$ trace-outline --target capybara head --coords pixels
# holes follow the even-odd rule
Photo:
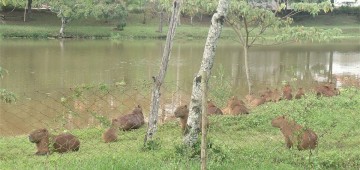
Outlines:
[[[30,133],[29,137],[29,141],[33,143],[37,143],[41,141],[42,139],[47,138],[49,137],[49,133],[47,129],[43,128],[42,129],[38,129],[33,131],[33,132]]]
[[[238,99],[236,96],[232,96],[229,100],[227,106],[227,107],[234,108],[235,106],[244,105],[244,102],[243,101]]]
[[[209,100],[207,101],[208,107],[216,107],[211,100]]]
[[[121,124],[119,120],[120,119],[114,119],[116,118],[112,119],[111,126],[111,127],[118,128],[122,125]]]
[[[189,110],[187,106],[188,105],[184,105],[177,107],[174,113],[175,117],[180,118],[187,116],[188,116]]]
[[[273,119],[271,123],[273,127],[277,127],[280,128],[286,121],[286,119],[284,115],[280,116],[279,116]]]
[[[142,113],[142,109],[140,105],[136,106],[133,110],[133,112],[140,113]]]

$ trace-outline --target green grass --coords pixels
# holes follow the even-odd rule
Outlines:
[[[360,169],[360,163],[360,104],[360,89],[342,89],[340,96],[329,98],[318,98],[311,94],[307,95],[305,99],[286,101],[282,101],[278,103],[268,103],[256,108],[248,116],[218,116],[210,117],[210,128],[208,134],[209,143],[208,168],[213,169],[335,169]],[[79,152],[60,154],[54,153],[48,156],[35,156],[35,145],[29,142],[27,136],[0,137],[0,169],[200,169],[200,163],[198,153],[198,145],[195,150],[187,150],[182,144],[182,139],[179,125],[175,122],[170,122],[160,126],[155,136],[155,143],[152,150],[142,148],[145,131],[145,127],[129,132],[119,132],[119,141],[107,145],[101,141],[101,135],[105,127],[96,127],[70,131],[81,139],[81,147]],[[299,123],[314,130],[319,135],[319,144],[311,156],[309,151],[299,151],[295,149],[286,149],[284,141],[279,129],[271,127],[271,119],[281,114],[286,114]]]
[[[115,19],[107,21],[91,19],[72,20],[65,29],[66,36],[70,38],[82,38],[95,39],[102,38],[125,39],[142,39],[146,38],[151,39],[163,39],[166,37],[167,29],[166,23],[163,28],[163,33],[157,32],[158,28],[158,17],[156,16],[149,15],[146,24],[142,24],[142,14],[134,14],[130,13],[127,19],[127,25],[124,31],[118,31],[114,30],[117,21]],[[7,14],[6,13],[7,18],[4,24],[0,24],[0,36],[4,38],[57,38],[60,27],[60,20],[53,14],[49,12],[40,12],[34,10],[31,20],[28,22],[23,22],[22,19],[23,14],[22,11],[17,11]],[[331,28],[338,27],[343,30],[343,34],[336,38],[344,39],[351,38],[358,38],[360,35],[360,24],[359,19],[354,16],[332,15],[324,15],[313,18],[312,17],[300,18],[297,19],[296,25],[313,26],[321,28]],[[193,39],[206,39],[210,24],[209,17],[205,17],[203,21],[194,20],[194,25],[189,25],[189,18],[185,17],[181,19],[182,24],[177,28],[176,39],[190,40]],[[232,39],[236,36],[232,29],[226,26],[222,33],[221,37],[225,39]],[[270,31],[264,35],[269,39],[273,38],[274,33]]]

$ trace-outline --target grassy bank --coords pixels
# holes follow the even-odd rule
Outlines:
[[[329,98],[317,98],[311,94],[304,99],[289,101],[282,101],[278,103],[268,103],[255,109],[248,116],[218,116],[210,117],[210,127],[208,135],[210,141],[208,150],[209,154],[208,163],[209,169],[346,169],[360,169],[360,130],[358,122],[360,121],[360,89],[343,89],[340,96]],[[0,137],[0,169],[200,169],[198,150],[192,151],[184,149],[179,125],[175,122],[169,122],[160,126],[156,138],[154,145],[148,146],[147,149],[142,148],[145,131],[145,127],[129,132],[119,132],[119,141],[107,145],[101,141],[101,135],[106,127],[96,127],[79,130],[75,130],[71,132],[79,137],[81,141],[81,147],[79,152],[63,154],[63,155],[55,153],[48,156],[35,156],[35,145],[29,142],[27,136]],[[319,136],[318,148],[311,155],[309,151],[299,151],[295,149],[286,149],[283,137],[278,129],[271,127],[271,119],[282,114],[286,114],[299,123],[313,129]]]
[[[118,31],[114,30],[117,20],[102,21],[91,19],[74,20],[70,22],[66,28],[65,33],[68,38],[86,38],[90,39],[107,38],[124,39],[165,38],[167,30],[167,26],[165,25],[162,33],[157,32],[158,28],[158,20],[157,16],[149,16],[146,24],[142,24],[142,14],[130,14],[127,20],[127,25],[124,31]],[[60,27],[60,19],[50,12],[42,11],[34,11],[29,22],[23,22],[22,19],[23,14],[22,11],[16,11],[6,15],[6,19],[4,23],[0,24],[0,37],[9,38],[57,38]],[[323,28],[331,28],[338,27],[343,30],[343,34],[336,38],[344,39],[351,38],[357,38],[360,36],[360,32],[359,28],[360,24],[358,20],[355,16],[351,16],[333,15],[335,16],[325,15],[327,16],[309,17],[298,19],[299,20],[298,24]],[[197,18],[194,19],[194,25],[189,25],[189,18],[183,17],[181,20],[182,25],[178,27],[176,39],[205,39],[209,28],[210,18],[206,17],[201,21]],[[222,38],[229,39],[236,37],[236,36],[230,27],[225,27],[222,34]],[[268,32],[266,36],[271,39],[273,36],[273,32]]]

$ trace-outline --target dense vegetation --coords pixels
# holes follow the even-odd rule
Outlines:
[[[248,116],[216,116],[210,117],[210,128],[208,134],[209,141],[208,148],[208,168],[225,169],[236,169],[240,168],[255,169],[358,169],[360,165],[360,152],[359,147],[360,129],[358,125],[360,118],[360,90],[352,88],[342,89],[340,96],[328,98],[324,97],[318,98],[312,94],[308,94],[305,99],[286,101],[282,101],[278,103],[268,103],[255,109]],[[1,169],[134,169],[199,169],[199,147],[190,150],[183,146],[180,128],[177,122],[169,122],[160,126],[155,142],[143,147],[143,137],[145,133],[145,127],[129,132],[119,132],[120,141],[109,144],[102,143],[101,136],[106,127],[96,127],[71,131],[81,139],[81,147],[79,152],[63,154],[54,153],[48,156],[35,156],[35,145],[30,143],[26,135],[11,137],[0,137],[0,165]],[[299,151],[295,149],[287,149],[279,129],[271,127],[270,122],[275,116],[285,114],[302,125],[313,129],[319,136],[319,146],[311,153],[307,151]]]

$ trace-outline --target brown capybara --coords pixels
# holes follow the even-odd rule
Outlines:
[[[271,99],[272,95],[273,92],[271,91],[272,90],[267,87],[266,90],[261,93],[260,94],[261,97],[264,97],[266,102],[267,102],[271,101],[272,97]]]
[[[207,101],[207,111],[208,115],[223,115],[223,112],[217,107],[216,107],[212,101]]]
[[[245,97],[245,100],[249,103],[255,99],[256,97],[253,93],[249,93],[251,94],[247,94]]]
[[[279,91],[277,88],[273,90],[272,94],[271,99],[273,102],[277,102],[281,100],[281,96]]]
[[[80,147],[80,141],[74,135],[67,133],[60,134],[56,136],[51,135],[48,131],[48,130],[44,128],[42,129],[37,129],[30,133],[29,138],[30,142],[35,143],[36,143],[37,149],[36,155],[43,155],[50,154],[50,150],[49,147],[51,143],[53,147],[53,151],[56,152],[62,153],[70,151],[78,151]]]
[[[336,88],[334,84],[330,83],[331,84],[320,85],[316,87],[315,88],[316,94],[319,98],[319,96],[331,97],[337,95],[341,94],[340,93],[338,89]]]
[[[112,123],[110,128],[105,131],[102,136],[104,142],[106,143],[113,142],[117,141],[118,136],[117,133],[117,132],[119,128],[120,123],[118,123],[118,119],[112,119]]]
[[[140,127],[145,123],[144,118],[144,117],[141,106],[139,105],[136,107],[135,107],[131,113],[117,117],[118,121],[113,122],[117,124],[118,125],[112,125],[118,127],[123,130],[127,131],[128,130],[141,128]]]
[[[297,145],[298,150],[313,149],[317,146],[317,140],[318,138],[315,132],[310,129],[306,128],[304,128],[300,125],[298,124],[294,121],[290,121],[284,116],[279,116],[275,118],[274,118],[271,123],[273,127],[275,127],[279,128],[283,135],[285,139],[286,145],[290,149],[294,144]]]
[[[189,109],[187,105],[183,105],[178,107],[177,107],[175,111],[174,110],[174,114],[176,118],[180,118],[180,123],[182,131],[185,132],[187,124],[188,115],[189,113]]]
[[[250,104],[252,107],[256,107],[260,105],[265,103],[266,102],[266,98],[267,97],[263,96],[259,98],[255,98],[253,101],[252,100]]]
[[[283,98],[289,100],[291,100],[293,96],[292,95],[292,90],[290,85],[288,84],[286,84],[283,89]]]
[[[303,88],[299,88],[298,91],[295,96],[295,99],[301,99],[304,95],[305,97],[305,93]]]
[[[249,112],[249,111],[246,107],[243,101],[239,100],[236,96],[232,96],[229,100],[226,108],[224,108],[222,112],[225,114],[235,115],[244,114],[248,114]]]

